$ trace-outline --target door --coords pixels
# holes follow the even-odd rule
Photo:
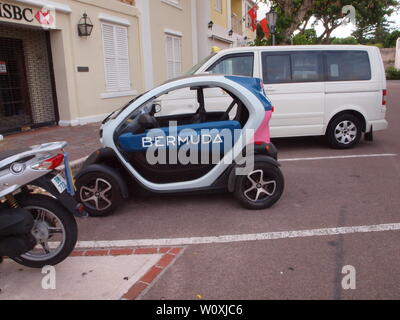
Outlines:
[[[26,73],[22,40],[14,39],[0,38],[0,132],[5,132],[12,129],[28,125],[32,123],[31,114],[31,109],[26,74]]]
[[[280,52],[262,52],[261,58],[262,62],[262,72],[265,85],[265,89],[275,108],[271,123],[271,137],[281,137],[322,135],[324,130],[324,118],[325,104],[324,97],[325,89],[322,53],[315,51],[284,51]]]

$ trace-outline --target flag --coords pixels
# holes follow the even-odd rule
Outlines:
[[[265,17],[264,19],[260,21],[260,24],[265,34],[266,39],[268,39],[270,34],[270,32],[267,19]]]
[[[257,23],[256,25],[257,17],[257,13],[258,7],[259,6],[255,5],[248,11],[248,15],[250,16],[251,21],[251,25],[253,32],[257,29]]]

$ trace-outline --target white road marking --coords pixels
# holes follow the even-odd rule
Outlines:
[[[395,157],[398,155],[396,154],[366,154],[364,155],[356,155],[336,156],[319,157],[301,158],[280,159],[279,158],[279,162],[287,162],[306,161],[327,160],[340,159],[345,159],[364,158],[385,157]]]
[[[206,244],[242,242],[299,238],[339,235],[376,232],[393,231],[400,231],[400,223],[394,223],[392,224],[384,224],[378,225],[360,226],[333,228],[316,229],[296,231],[273,232],[252,234],[234,235],[203,237],[160,239],[127,240],[115,241],[79,241],[76,248],[99,248],[122,247],[146,247],[190,245]]]

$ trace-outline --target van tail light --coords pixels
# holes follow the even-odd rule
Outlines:
[[[53,170],[60,166],[62,163],[64,159],[64,155],[63,154],[59,154],[55,156],[40,162],[32,166],[33,169],[36,170]]]
[[[271,109],[273,114],[275,111],[275,107],[274,106],[270,107],[273,109]]]
[[[383,106],[387,105],[387,96],[388,92],[386,89],[384,90],[383,91],[382,105],[385,105]]]

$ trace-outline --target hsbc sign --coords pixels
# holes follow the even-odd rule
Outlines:
[[[55,22],[56,14],[55,9],[51,7],[35,8],[27,7],[16,4],[17,3],[5,2],[0,0],[0,21],[11,22],[21,24],[25,24],[36,26],[40,26],[46,29],[55,29]]]

